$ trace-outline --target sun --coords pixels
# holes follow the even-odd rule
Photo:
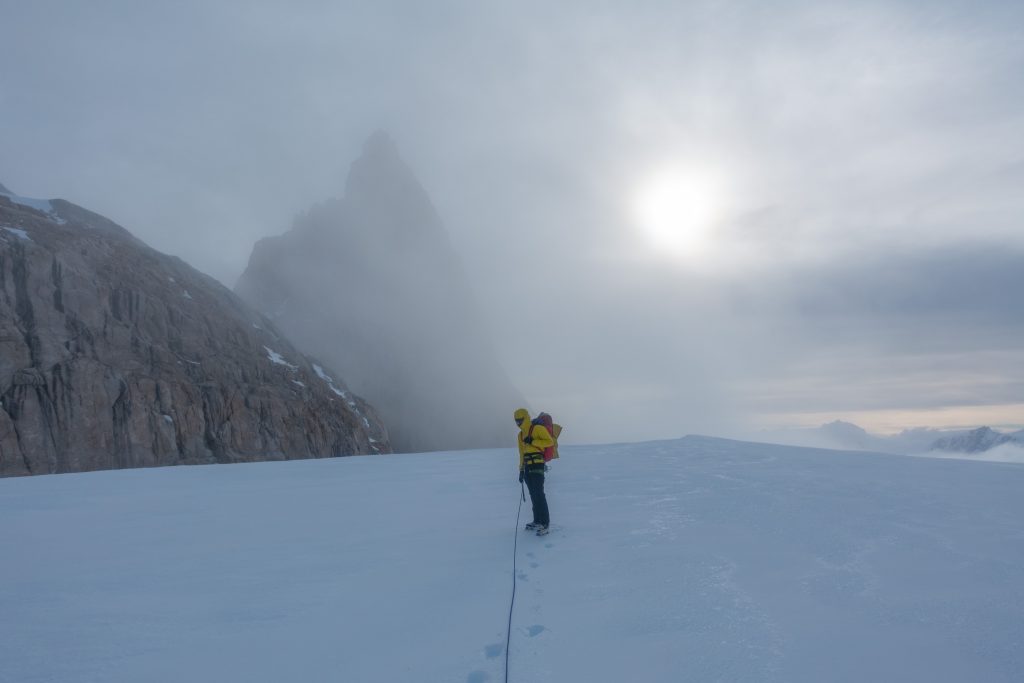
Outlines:
[[[639,186],[633,196],[632,213],[636,226],[647,239],[652,247],[671,256],[684,257],[697,256],[705,252],[712,242],[714,226],[720,212],[719,186],[712,173],[680,168],[665,168],[653,174]]]

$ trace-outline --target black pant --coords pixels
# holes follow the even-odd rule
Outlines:
[[[527,469],[525,476],[525,480],[529,491],[533,509],[533,522],[544,526],[549,526],[549,511],[544,490],[544,483],[545,477],[543,469]]]

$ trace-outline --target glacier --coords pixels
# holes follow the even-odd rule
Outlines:
[[[1024,681],[1024,465],[842,452],[689,437],[674,441],[563,447],[547,479],[554,531],[542,539],[520,530],[529,517],[529,502],[521,505],[515,450],[506,449],[111,471],[0,480],[0,681],[306,681],[491,683],[504,680],[507,636],[509,682],[848,681]],[[517,586],[511,632],[506,634],[513,583]]]

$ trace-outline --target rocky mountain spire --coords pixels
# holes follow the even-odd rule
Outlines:
[[[259,241],[235,290],[247,301],[270,317],[302,348],[331,362],[381,413],[397,450],[415,451],[494,446],[508,441],[509,412],[523,402],[496,359],[471,288],[442,222],[422,185],[400,156],[389,135],[378,131],[367,140],[361,156],[352,164],[343,198],[317,206],[298,219],[289,233]]]

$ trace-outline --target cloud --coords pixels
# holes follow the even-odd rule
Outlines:
[[[791,293],[791,305],[810,319],[849,318],[883,318],[889,327],[913,323],[918,330],[922,320],[954,324],[955,328],[943,330],[947,335],[970,334],[980,325],[1014,332],[1024,325],[1024,300],[1018,294],[1024,287],[1024,249],[1000,244],[966,242],[955,246],[925,247],[912,251],[907,249],[859,251],[838,255],[820,264],[807,267],[795,266],[787,270],[783,287]]]
[[[927,457],[945,459],[953,459],[1008,463],[1024,463],[1024,447],[1012,444],[1004,444],[983,452],[967,454],[963,453],[945,453],[936,451],[920,454],[920,457]]]
[[[157,249],[174,253],[233,287],[257,239],[286,231],[295,215],[341,192],[348,167],[371,130],[387,128],[432,198],[472,281],[506,365],[527,395],[573,417],[580,438],[706,432],[769,409],[797,414],[827,405],[835,410],[1003,400],[1023,382],[1012,344],[1019,338],[1023,196],[1018,189],[1024,150],[1024,51],[1016,28],[1024,19],[1021,3],[869,2],[855,4],[711,2],[597,6],[593,3],[207,2],[188,0],[169,8],[109,0],[85,5],[46,2],[18,3],[6,10],[0,74],[0,180],[29,196],[63,196],[119,221]],[[677,164],[721,177],[723,195],[713,243],[699,261],[671,261],[645,240],[628,211],[639,184],[657,168]],[[552,312],[541,331],[519,325],[516,314],[531,304]]]
[[[1003,444],[981,454],[979,459],[995,462],[1024,463],[1024,447],[1017,445],[1007,444]]]

